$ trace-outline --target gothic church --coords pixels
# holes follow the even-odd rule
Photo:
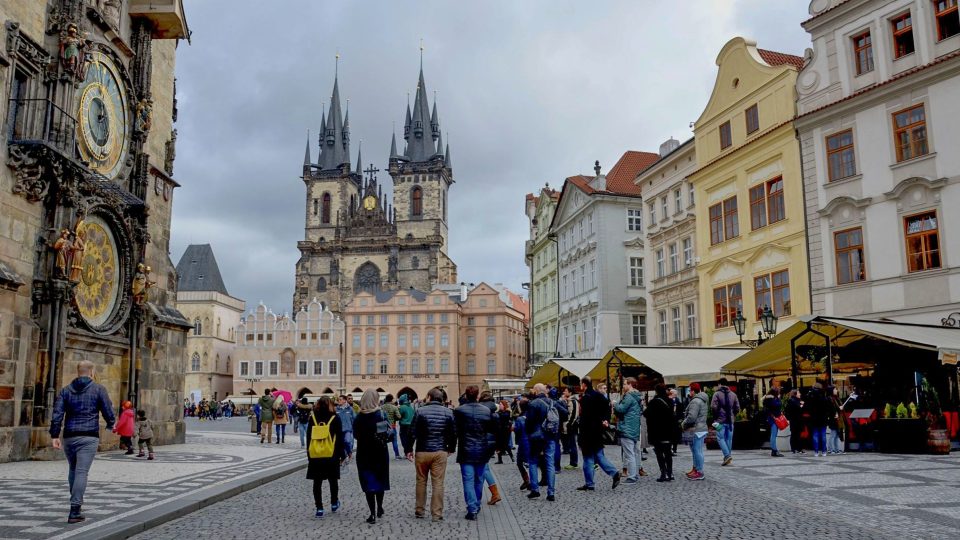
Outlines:
[[[378,181],[378,169],[371,164],[364,170],[360,150],[355,167],[351,167],[349,113],[342,115],[338,84],[335,78],[329,110],[324,116],[319,140],[320,152],[318,162],[312,163],[309,139],[306,146],[302,178],[306,186],[305,237],[297,246],[301,255],[296,267],[296,282],[293,303],[294,313],[315,298],[338,315],[357,292],[366,290],[374,293],[413,288],[428,292],[435,283],[456,283],[456,266],[448,254],[448,192],[453,182],[449,145],[444,148],[435,101],[431,113],[421,66],[413,110],[407,105],[404,133],[405,146],[402,153],[398,153],[395,133],[391,145],[388,171],[393,183],[393,204],[389,203]]]

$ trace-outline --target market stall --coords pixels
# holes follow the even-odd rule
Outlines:
[[[743,348],[672,347],[615,347],[597,364],[587,373],[595,380],[607,381],[611,388],[619,388],[619,381],[625,376],[636,376],[640,385],[640,390],[652,390],[657,381],[661,380],[669,385],[686,386],[693,381],[717,380],[720,376],[721,368],[750,349]]]
[[[552,385],[558,387],[570,385],[575,386],[579,385],[579,379],[591,371],[595,366],[601,362],[600,358],[581,359],[577,358],[552,358],[539,367],[525,384],[528,389],[539,383]]]
[[[957,436],[957,409],[959,403],[956,350],[960,350],[960,328],[834,317],[808,316],[723,367],[723,372],[740,377],[753,377],[761,381],[759,388],[775,385],[784,389],[799,388],[802,394],[816,382],[836,387],[843,402],[844,419],[842,424],[852,448],[872,448],[892,452],[944,451],[949,448],[948,440]]]

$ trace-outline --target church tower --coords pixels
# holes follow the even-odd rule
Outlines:
[[[394,185],[393,194],[396,224],[401,242],[422,243],[429,241],[434,247],[429,260],[431,276],[439,283],[456,283],[456,266],[448,256],[448,192],[454,181],[449,146],[444,146],[435,98],[431,112],[421,61],[421,65],[412,113],[408,102],[404,127],[405,148],[402,154],[398,153],[394,133],[389,160],[389,171]]]
[[[358,202],[361,183],[359,154],[356,170],[350,167],[350,139],[349,108],[344,115],[342,111],[337,77],[335,77],[329,109],[323,116],[319,138],[320,151],[317,164],[311,162],[310,142],[308,136],[303,165],[303,180],[306,186],[305,231],[304,241],[298,243],[302,258],[297,262],[294,301],[295,312],[315,298],[328,306],[336,303],[340,298],[328,298],[339,283],[339,273],[336,261],[327,248],[341,235],[346,218]]]

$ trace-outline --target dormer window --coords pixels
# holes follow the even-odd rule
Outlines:
[[[958,0],[933,0],[939,41],[944,40],[960,33],[960,16],[958,16]]]
[[[729,120],[721,125],[719,129],[720,145],[721,150],[724,150],[732,145],[732,139],[731,126]]]

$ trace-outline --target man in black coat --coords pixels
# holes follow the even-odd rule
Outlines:
[[[448,456],[456,450],[457,441],[455,420],[453,411],[443,405],[443,395],[441,390],[435,388],[428,391],[428,402],[417,410],[414,416],[410,437],[410,447],[416,449],[416,453],[411,452],[406,457],[414,459],[416,474],[416,496],[415,517],[423,519],[425,511],[427,475],[431,477],[432,484],[431,505],[431,513],[433,522],[442,521],[445,474]]]
[[[601,393],[593,389],[592,380],[588,375],[581,379],[580,418],[579,445],[583,455],[583,472],[586,484],[576,489],[580,491],[591,491],[595,490],[594,481],[594,467],[595,463],[607,474],[613,478],[612,488],[616,488],[620,482],[621,474],[607,459],[604,454],[603,434],[609,425],[610,411],[610,404],[608,399]]]
[[[460,464],[462,481],[464,488],[464,496],[468,511],[465,517],[468,520],[476,520],[480,507],[485,470],[494,450],[492,440],[497,428],[497,418],[488,407],[477,402],[479,389],[475,384],[466,388],[464,395],[465,403],[454,411],[458,444],[457,462]]]

